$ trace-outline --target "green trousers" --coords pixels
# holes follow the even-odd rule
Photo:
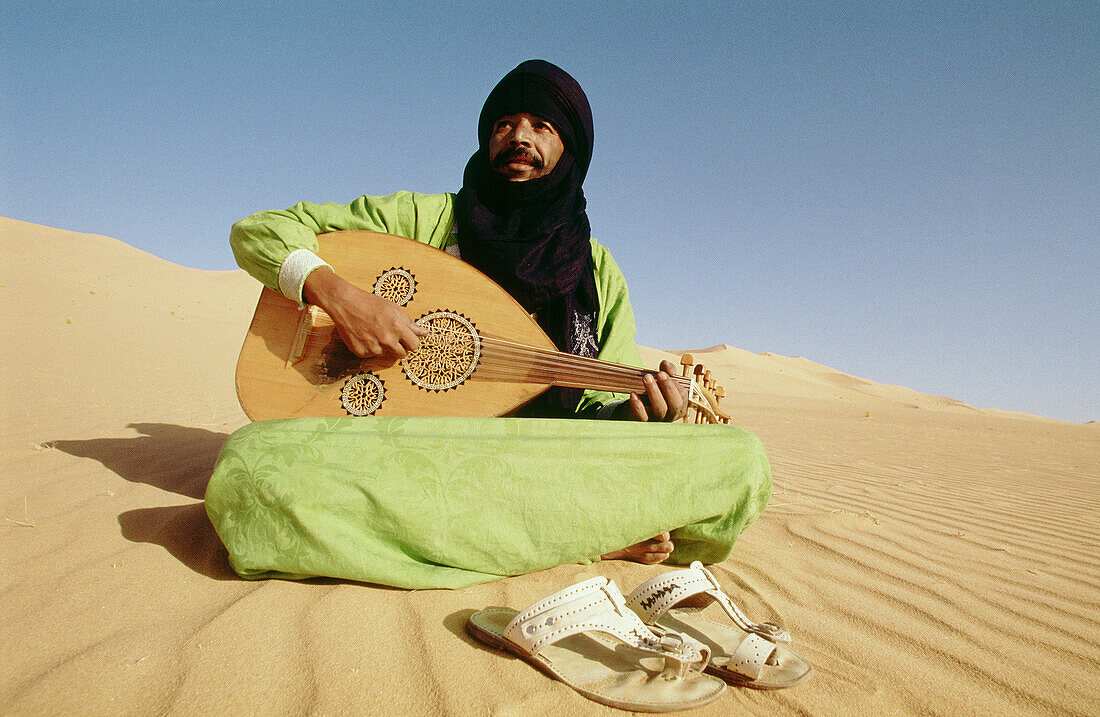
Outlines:
[[[760,441],[750,432],[727,426],[640,423],[570,419],[466,418],[348,418],[270,420],[245,426],[233,434],[222,449],[206,493],[206,508],[238,574],[247,578],[326,576],[407,588],[455,588],[592,558],[671,530],[677,547],[670,562],[719,562],[727,558],[738,535],[761,514],[771,494],[770,469]]]

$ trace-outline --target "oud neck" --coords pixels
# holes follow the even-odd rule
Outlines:
[[[550,384],[556,386],[622,393],[644,394],[646,390],[644,378],[647,374],[654,375],[655,371],[552,350],[540,349],[483,335],[482,340],[482,360],[477,372],[480,378],[491,380],[525,381]],[[672,375],[672,380],[686,388],[692,387],[692,378]]]

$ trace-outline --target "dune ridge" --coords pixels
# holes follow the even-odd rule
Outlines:
[[[569,565],[458,591],[404,591],[336,581],[242,581],[233,574],[201,504],[206,481],[225,436],[246,422],[233,392],[233,366],[260,287],[242,272],[208,272],[179,267],[111,239],[0,218],[0,251],[9,275],[0,285],[5,313],[2,328],[0,526],[0,714],[213,714],[237,709],[254,714],[614,714],[518,661],[468,639],[461,628],[469,612],[490,605],[521,606],[587,576],[605,574],[627,590],[661,570],[632,564]],[[817,672],[807,684],[777,693],[732,688],[716,703],[691,714],[1100,714],[1100,428],[993,410],[859,379],[803,358],[780,357],[720,345],[692,352],[728,390],[722,408],[763,439],[773,465],[775,492],[766,514],[742,536],[730,559],[712,568],[750,616],[783,624]],[[647,363],[680,355],[646,348]]]

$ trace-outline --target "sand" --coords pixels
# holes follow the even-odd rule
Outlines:
[[[406,591],[331,580],[248,582],[234,576],[201,502],[214,459],[228,434],[247,422],[232,390],[234,362],[259,290],[243,272],[209,272],[178,267],[112,239],[1,219],[3,350],[0,504],[0,714],[613,714],[525,664],[472,641],[462,630],[467,614],[488,604],[518,607],[581,579],[605,573],[626,590],[663,570],[619,562],[567,566],[458,591]],[[817,670],[811,682],[783,692],[731,688],[717,703],[690,714],[1100,714],[1100,428],[993,410],[862,380],[809,361],[718,346],[693,352],[728,390],[723,409],[763,439],[773,464],[775,491],[771,506],[715,571],[749,615],[782,623]],[[645,348],[647,360],[679,356]]]

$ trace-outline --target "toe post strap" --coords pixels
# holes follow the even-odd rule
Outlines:
[[[753,623],[726,594],[712,573],[696,560],[688,569],[669,572],[645,582],[634,591],[627,600],[628,607],[648,625],[652,625],[675,604],[694,595],[705,594],[720,604],[730,619],[741,629],[773,643],[792,641],[790,636],[775,623]]]
[[[742,642],[730,658],[726,668],[754,680],[758,679],[765,664],[777,648],[776,644],[755,634],[749,634]]]

